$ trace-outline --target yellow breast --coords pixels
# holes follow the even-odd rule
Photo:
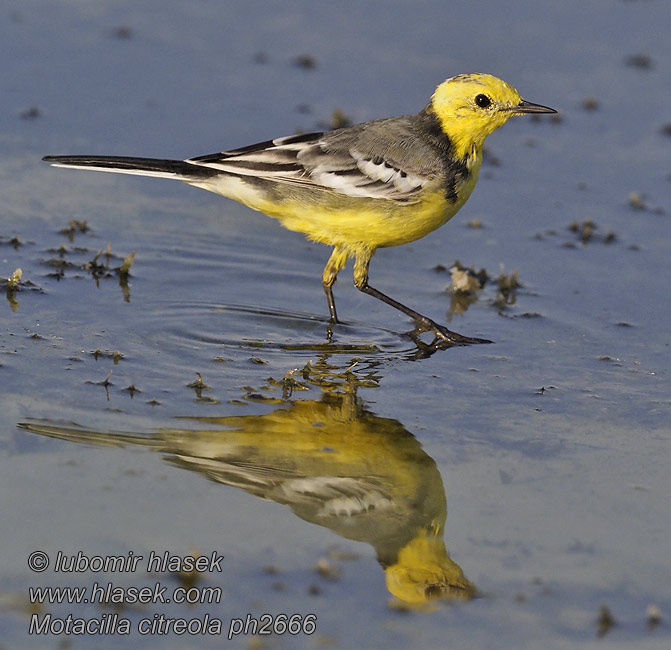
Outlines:
[[[400,245],[414,241],[426,235],[444,224],[455,215],[469,197],[477,181],[480,167],[480,156],[475,156],[469,177],[456,187],[457,201],[452,202],[448,200],[444,185],[436,184],[433,188],[425,190],[418,201],[405,203],[386,200],[347,197],[330,192],[316,193],[308,199],[301,191],[294,198],[288,197],[278,202],[259,195],[245,197],[244,203],[250,207],[278,220],[285,228],[303,233],[311,240],[351,250],[359,249],[363,246],[370,249]]]
[[[477,181],[481,163],[481,151],[473,150],[468,160],[469,174],[465,179],[459,178],[453,193],[448,191],[447,178],[440,178],[427,185],[415,201],[404,202],[385,199],[347,196],[329,188],[298,185],[290,192],[283,183],[282,194],[275,192],[271,182],[266,187],[233,177],[218,177],[215,183],[207,181],[192,184],[234,199],[279,221],[285,228],[305,234],[308,239],[354,252],[363,248],[373,251],[378,248],[400,245],[417,240],[443,225],[456,214],[469,197]],[[456,201],[448,199],[448,194],[456,197]]]

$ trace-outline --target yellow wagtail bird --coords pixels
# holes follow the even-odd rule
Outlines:
[[[458,74],[438,85],[428,105],[416,115],[380,119],[332,131],[284,137],[225,152],[191,158],[185,161],[111,156],[47,156],[43,159],[57,166],[176,179],[235,200],[278,220],[286,228],[306,234],[307,238],[335,247],[321,276],[332,323],[338,322],[332,286],[349,258],[354,258],[354,284],[359,290],[381,300],[412,318],[418,331],[431,331],[441,343],[463,344],[489,341],[461,336],[368,285],[368,268],[375,249],[413,242],[445,224],[467,201],[479,177],[484,139],[514,116],[529,113],[556,113],[554,109],[525,101],[511,85],[488,74]]]

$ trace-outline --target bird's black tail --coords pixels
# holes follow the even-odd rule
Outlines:
[[[198,165],[185,161],[162,159],[127,157],[102,156],[72,155],[70,156],[46,156],[42,158],[54,166],[139,175],[177,179],[184,181],[194,181],[218,174],[216,170]]]

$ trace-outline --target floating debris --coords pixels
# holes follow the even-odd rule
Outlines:
[[[608,633],[610,629],[616,625],[616,621],[612,614],[607,606],[603,605],[600,609],[597,621],[597,637],[602,638]]]
[[[582,108],[587,111],[597,111],[600,105],[599,100],[593,97],[588,97],[583,99],[582,104]]]
[[[327,121],[321,120],[316,123],[316,128],[323,130],[332,130],[349,126],[352,124],[352,120],[345,112],[338,108],[332,110],[331,119]]]
[[[41,117],[42,113],[40,109],[36,106],[32,106],[25,110],[20,113],[20,118],[26,120],[32,120]]]
[[[304,387],[296,380],[294,376],[297,371],[298,373],[299,368],[294,368],[294,369],[287,371],[282,381],[282,399],[286,401],[291,397],[295,389],[304,389]]]
[[[350,375],[355,367],[359,365],[359,361],[358,359],[354,359],[350,365],[344,370],[344,374],[349,375]]]
[[[138,393],[142,392],[141,390],[137,388],[134,384],[130,384],[130,385],[122,389],[123,392],[128,392],[131,398],[132,399],[136,393]]]
[[[602,355],[596,358],[599,361],[612,363],[614,365],[618,366],[622,366],[621,360],[617,358],[612,357],[608,355]]]
[[[646,615],[648,627],[651,631],[652,630],[659,626],[662,620],[662,615],[661,611],[657,605],[650,603],[646,610]]]
[[[133,264],[135,258],[136,252],[132,251],[123,261],[122,265],[117,269],[118,274],[123,277],[128,277],[131,265]]]
[[[104,380],[100,381],[94,381],[88,380],[84,383],[88,384],[99,385],[104,387],[106,392],[106,397],[107,401],[110,401],[109,387],[113,385],[111,378],[113,371],[109,370]]]
[[[308,595],[315,597],[321,595],[323,590],[322,589],[319,585],[313,583],[309,585],[308,590]]]
[[[513,319],[525,319],[542,318],[542,314],[538,312],[525,312],[520,314],[512,316]]]
[[[581,224],[576,221],[572,222],[568,227],[571,232],[578,234],[582,242],[585,243],[589,242],[592,237],[594,231],[596,227],[595,223],[588,219]]]
[[[509,274],[505,273],[503,266],[501,266],[497,282],[500,292],[508,293],[522,286],[519,280],[519,270],[515,270]]]
[[[258,51],[252,56],[252,61],[257,64],[266,64],[269,60],[269,56],[266,52],[262,51]]]
[[[197,378],[196,380],[188,384],[187,383],[187,387],[194,389],[199,400],[203,391],[211,390],[211,387],[209,385],[205,384],[200,373],[196,372]]]
[[[101,249],[89,262],[85,263],[82,267],[83,270],[89,271],[92,276],[96,279],[103,277],[106,273],[108,269],[107,265],[99,262],[100,258],[106,253]]]
[[[614,231],[609,230],[604,233],[600,230],[596,223],[589,218],[582,222],[574,221],[569,224],[567,228],[568,231],[575,234],[580,243],[585,244],[599,242],[605,244],[610,244],[619,240],[618,236]],[[559,233],[554,229],[549,229],[535,234],[535,238],[539,240],[544,240],[557,237]],[[564,241],[561,245],[567,248],[576,248],[577,246],[575,239]],[[639,248],[633,244],[628,247],[633,250]]]
[[[313,362],[312,360],[308,360],[301,372],[302,377],[306,381],[310,379],[310,374],[312,370],[313,366]]]
[[[347,115],[342,110],[337,108],[333,110],[331,117],[330,124],[330,129],[335,129],[347,127],[352,125],[352,119]]]
[[[13,312],[17,312],[18,308],[17,293],[27,290],[43,293],[42,289],[31,281],[23,279],[23,272],[21,268],[17,268],[7,279],[0,279],[0,290],[4,288],[8,302],[10,303],[10,307]]]
[[[450,270],[451,278],[450,290],[454,293],[462,293],[471,294],[476,292],[482,287],[477,277],[466,270],[463,270],[453,266]]]
[[[5,244],[11,245],[15,249],[13,250],[17,250],[22,246],[26,243],[22,241],[19,236],[14,236],[8,239],[3,238],[5,237],[0,236],[0,245]]]
[[[111,33],[112,36],[120,40],[127,40],[131,39],[134,35],[134,31],[130,26],[126,25],[122,25],[113,29]]]
[[[471,267],[467,267],[456,261],[450,269],[451,281],[448,289],[451,295],[448,316],[463,314],[472,304],[478,300],[478,294],[492,278],[486,269],[482,268],[478,271]],[[515,304],[517,289],[523,286],[519,279],[519,269],[506,275],[502,265],[496,280],[497,292],[495,298],[489,302],[501,312],[506,307]],[[535,313],[526,313],[523,317],[535,317],[540,315]],[[433,270],[443,271],[444,267],[440,265]]]
[[[60,280],[66,278],[66,271],[73,270],[84,272],[92,277],[98,287],[100,279],[118,276],[123,297],[126,302],[130,302],[130,290],[128,281],[130,276],[130,269],[135,259],[135,250],[125,257],[121,257],[113,253],[111,245],[108,243],[105,249],[98,250],[91,258],[84,262],[72,260],[72,256],[89,255],[93,252],[85,247],[76,247],[63,244],[59,247],[47,249],[47,252],[53,253],[57,256],[44,260],[42,263],[54,270],[48,276]],[[76,232],[87,232],[89,228],[86,222],[71,221],[68,229],[58,231],[62,234],[67,234],[70,241],[72,241]],[[119,266],[112,266],[112,259],[120,260]]]
[[[9,293],[9,291],[16,291],[20,284],[23,273],[22,268],[17,268],[9,277],[6,281],[6,289]]]
[[[215,398],[206,396],[201,396],[203,397],[197,397],[195,401],[200,404],[215,405],[221,404],[219,400]]]
[[[86,220],[81,221],[77,220],[70,220],[68,227],[61,229],[58,233],[68,236],[69,241],[73,241],[76,233],[86,233],[90,231],[89,227]]]
[[[187,570],[181,569],[178,571],[172,571],[171,573],[183,588],[187,590],[194,588],[197,585],[202,582],[204,575],[204,571],[200,571],[194,567],[192,570]],[[191,548],[188,555],[197,561],[203,554],[197,549]]]
[[[636,68],[642,70],[650,70],[654,66],[652,59],[649,55],[642,53],[630,55],[625,58],[625,63],[627,66]]]
[[[118,365],[119,361],[123,359],[126,356],[118,350],[111,352],[97,348],[95,350],[89,351],[96,361],[100,358],[108,358],[113,360],[114,365]]]
[[[304,54],[295,57],[292,61],[292,64],[297,67],[301,68],[305,70],[311,70],[315,68],[317,64],[316,59],[312,56],[308,54]]]
[[[4,281],[7,299],[10,304],[10,308],[15,314],[18,310],[18,302],[16,299],[16,293],[20,285],[23,273],[21,269],[19,267]]]
[[[635,211],[646,211],[661,215],[665,213],[663,207],[651,206],[647,201],[645,195],[637,192],[630,192],[628,199],[629,204]]]
[[[244,398],[247,402],[251,402],[271,404],[282,404],[284,400],[277,397],[267,396],[257,391],[251,390],[247,390],[245,393]]]
[[[320,558],[313,567],[316,573],[321,577],[326,580],[334,582],[340,579],[342,572],[341,568],[335,565],[326,558]]]
[[[484,268],[476,272],[473,268],[465,267],[457,260],[454,265],[450,268],[451,279],[450,290],[454,293],[473,294],[481,289],[490,278]]]
[[[568,227],[569,231],[576,234],[581,242],[585,244],[596,241],[600,241],[605,244],[613,243],[617,238],[615,232],[609,230],[604,234],[597,233],[598,227],[596,223],[589,219],[587,219],[581,223],[577,221],[572,222]],[[564,246],[569,246],[572,244],[568,243]]]
[[[494,304],[500,311],[511,305],[516,304],[517,294],[517,289],[522,286],[519,280],[519,270],[515,270],[509,274],[506,274],[502,264],[496,281],[498,289]]]

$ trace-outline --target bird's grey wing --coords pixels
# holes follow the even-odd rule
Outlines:
[[[218,170],[241,177],[250,176],[278,183],[303,184],[330,190],[347,196],[386,199],[403,202],[417,200],[421,190],[439,171],[435,152],[418,138],[413,128],[412,116],[384,119],[323,133],[315,133],[284,137],[235,150],[190,159],[186,162]]]
[[[306,474],[295,468],[292,464],[276,466],[272,464],[235,456],[211,458],[176,453],[177,463],[207,476],[212,480],[242,489],[257,496],[313,513],[317,516],[346,518],[367,513],[372,510],[388,510],[394,507],[393,493],[385,483],[374,477],[358,477]]]

